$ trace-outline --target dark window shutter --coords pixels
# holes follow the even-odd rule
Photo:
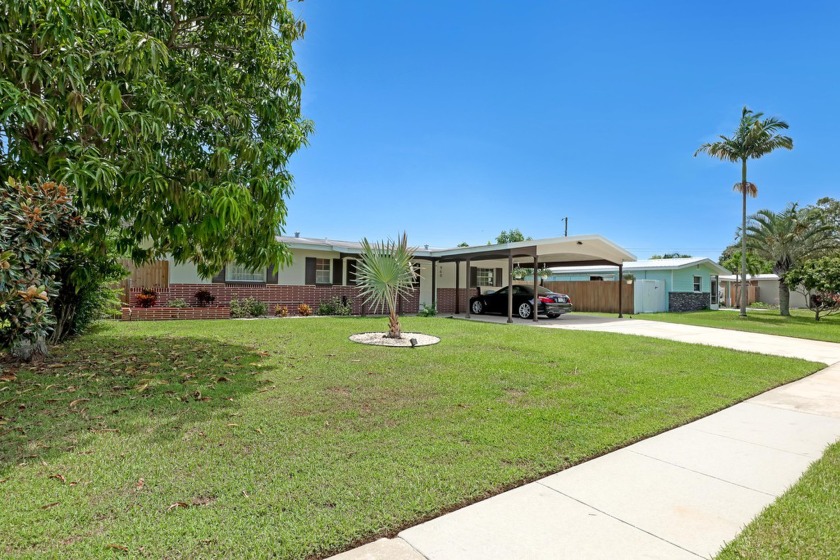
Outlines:
[[[333,259],[332,266],[332,285],[342,285],[343,267],[343,261],[340,259]]]
[[[469,276],[469,287],[473,287],[477,286],[477,275],[478,271],[477,267],[470,267]]]
[[[356,286],[356,270],[357,262],[354,258],[347,261],[347,285],[352,286]]]
[[[266,281],[267,284],[277,284],[279,277],[279,271],[277,265],[272,265],[267,268]]]
[[[502,281],[503,269],[501,268],[496,268],[495,271],[495,276],[494,278],[496,287],[501,287],[502,285]]]
[[[311,257],[306,257],[305,268],[305,285],[315,285],[316,275],[316,259]]]
[[[211,280],[212,283],[225,283],[226,279],[225,275],[226,267],[223,267],[220,272],[213,276]]]

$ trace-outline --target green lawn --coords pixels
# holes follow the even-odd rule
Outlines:
[[[840,558],[840,457],[840,442],[828,447],[824,456],[807,471],[799,481],[780,498],[766,509],[733,541],[718,554],[717,560],[751,559],[755,560],[798,559],[804,560]]]
[[[276,320],[113,323],[57,349],[45,365],[7,370],[0,393],[0,555],[66,557],[316,557],[329,555],[566,467],[704,415],[824,367],[818,364],[639,337],[427,318],[405,318],[403,328],[441,336],[441,344],[411,350],[356,345],[346,339],[352,333],[385,329],[385,319],[314,318]]]
[[[635,314],[636,319],[652,320],[737,330],[833,342],[840,342],[840,314],[824,317],[818,322],[814,320],[814,314],[806,310],[791,310],[791,317],[781,317],[778,310],[748,310],[746,320],[740,317],[738,311],[723,310],[717,311],[703,311],[680,313]]]

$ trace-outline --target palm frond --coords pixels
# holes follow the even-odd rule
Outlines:
[[[391,314],[396,314],[397,304],[400,297],[409,296],[417,276],[412,261],[416,248],[408,246],[407,237],[404,232],[398,241],[390,240],[370,243],[366,238],[362,240],[361,254],[357,266],[357,285],[360,289],[360,294],[365,300],[366,304],[370,304],[375,308],[387,308]]]
[[[733,190],[740,193],[744,193],[745,190],[747,195],[753,198],[757,197],[758,192],[757,187],[754,183],[748,182],[744,183],[738,182],[733,185]]]

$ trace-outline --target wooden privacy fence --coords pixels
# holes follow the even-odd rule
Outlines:
[[[622,295],[622,313],[634,313],[634,284],[628,284],[624,281],[545,281],[545,287],[552,291],[569,295],[575,311],[581,311],[615,313],[619,312],[619,299],[617,282],[621,285]]]
[[[130,288],[149,288],[158,291],[169,289],[169,272],[168,261],[162,260],[140,266],[135,266],[130,259],[122,259],[121,264],[131,273],[121,281],[122,297],[123,303],[130,304]]]

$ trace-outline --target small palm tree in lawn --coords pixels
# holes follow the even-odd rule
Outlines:
[[[793,142],[791,138],[780,134],[780,131],[790,128],[787,123],[773,117],[762,120],[763,113],[755,113],[744,106],[739,126],[732,137],[720,136],[720,141],[703,144],[694,154],[704,153],[721,160],[741,163],[741,181],[735,184],[733,190],[742,193],[742,221],[741,232],[746,232],[747,210],[747,196],[757,197],[757,188],[755,184],[747,181],[747,160],[759,158],[779,148],[793,149]],[[741,273],[742,279],[740,309],[740,316],[746,317],[747,294],[746,236],[741,235]]]
[[[768,210],[761,210],[749,218],[746,237],[748,246],[753,254],[773,263],[773,271],[779,278],[779,297],[780,315],[789,316],[789,305],[790,291],[785,277],[791,269],[807,260],[820,256],[835,246],[832,228],[816,213],[807,209],[799,209],[796,204],[792,204],[779,214]]]
[[[398,241],[390,240],[371,244],[366,238],[362,240],[361,255],[357,265],[357,285],[361,288],[360,295],[375,308],[387,307],[389,314],[389,327],[386,338],[401,338],[401,330],[397,311],[398,299],[409,295],[417,277],[412,261],[416,249],[408,246],[407,237],[404,232]]]

